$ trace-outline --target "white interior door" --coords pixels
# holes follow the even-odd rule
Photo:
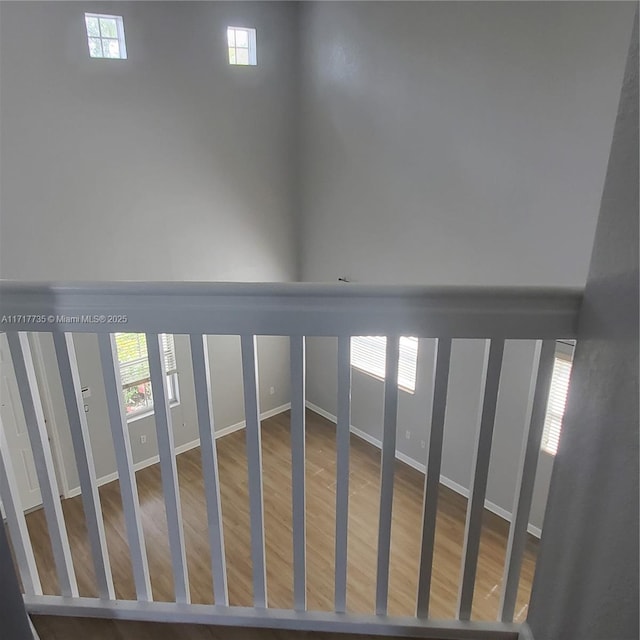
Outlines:
[[[20,402],[19,394],[5,334],[0,336],[0,413],[6,436],[23,509],[27,510],[40,505],[42,501],[24,416]]]

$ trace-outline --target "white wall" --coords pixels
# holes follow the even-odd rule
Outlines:
[[[357,282],[486,285],[584,285],[593,239],[634,6],[612,3],[318,3],[304,3],[301,12],[303,51],[300,193],[302,270],[304,280],[333,281],[343,275]],[[520,451],[533,350],[532,343],[507,343],[487,496],[499,509],[510,512]],[[454,342],[442,474],[455,483],[468,488],[478,404],[482,349],[478,342]],[[426,461],[421,441],[427,439],[432,346],[422,341],[416,395],[400,392],[398,450],[419,462]],[[310,401],[335,415],[335,351],[320,340],[309,347],[308,397]],[[382,383],[354,371],[352,425],[376,437],[381,433]],[[530,522],[541,527],[553,457],[542,454]]]
[[[184,280],[288,281],[296,278],[296,252],[291,198],[295,140],[295,57],[290,55],[290,34],[295,31],[296,7],[287,3],[123,2],[2,2],[0,8],[1,139],[0,208],[0,274],[5,278],[28,280]],[[80,334],[76,339],[82,384],[92,388],[88,415],[99,477],[110,474],[115,467],[95,337]],[[216,428],[224,428],[244,420],[238,340],[218,337],[210,341]],[[88,57],[84,11],[123,15],[127,44],[128,60],[93,60]],[[288,402],[288,346],[283,340],[260,340],[262,409],[267,411]],[[182,403],[172,411],[177,445],[195,440],[197,431],[187,339],[176,337]],[[69,487],[78,484],[51,340],[44,339],[43,348],[53,400],[53,419],[59,428]],[[251,68],[230,67],[226,59],[226,26],[253,26],[258,30],[259,66]],[[133,455],[136,463],[156,453],[153,417],[131,423]],[[140,435],[147,435],[147,445],[140,444]]]
[[[292,236],[291,173],[294,133],[289,124],[294,112],[293,64],[286,38],[294,26],[295,10],[284,3],[125,2],[121,3],[49,2],[1,3],[1,201],[2,229],[0,266],[2,277],[23,279],[102,280],[106,279],[283,281],[295,278],[295,246]],[[128,59],[123,61],[89,59],[83,11],[115,13],[124,17]],[[260,65],[252,68],[231,67],[226,60],[226,26],[237,23],[253,25],[258,29]]]
[[[301,237],[304,280],[334,281],[343,274],[355,281],[384,283],[584,286],[616,110],[633,10],[633,3],[423,2],[303,3],[301,36],[303,41],[302,114]]]

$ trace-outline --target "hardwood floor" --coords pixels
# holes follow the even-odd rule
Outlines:
[[[335,426],[313,412],[307,413],[307,517],[308,609],[332,610],[333,599],[335,503]],[[293,604],[292,582],[291,491],[288,412],[263,421],[263,467],[267,579],[269,606],[290,609]],[[348,611],[372,614],[374,607],[379,488],[380,451],[352,435],[351,454],[348,568]],[[217,440],[230,604],[252,606],[252,591],[246,461],[243,430]],[[420,542],[423,475],[402,463],[396,461],[389,592],[389,615],[414,615]],[[199,448],[178,456],[178,468],[191,594],[193,603],[213,603],[213,591],[207,535],[207,526]],[[441,485],[436,532],[431,611],[433,618],[453,618],[455,609],[463,539],[466,499]],[[173,601],[171,568],[159,466],[154,465],[136,473],[154,600]],[[472,619],[496,620],[508,528],[507,522],[485,510]],[[117,480],[100,488],[110,558],[118,598],[136,599]],[[97,596],[80,496],[62,502],[81,596]],[[57,594],[57,584],[43,510],[37,510],[26,517],[45,594]],[[525,619],[538,542],[529,536],[516,609],[517,621]],[[43,617],[36,624],[44,638],[61,638],[52,630],[57,623]],[[225,638],[255,637],[280,638],[251,631],[251,636],[224,634]],[[215,638],[219,636],[196,635],[192,637]],[[104,635],[113,639],[128,636]],[[154,639],[165,638],[153,632]]]

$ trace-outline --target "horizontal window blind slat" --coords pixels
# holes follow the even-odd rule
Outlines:
[[[368,374],[381,379],[385,379],[386,365],[386,336],[353,336],[351,340],[351,365],[356,368]],[[418,338],[410,337],[401,337],[399,346],[398,377],[398,385],[404,389],[415,391],[418,342]]]
[[[146,334],[128,333],[115,333],[121,378],[123,387],[130,387],[136,384],[143,384],[149,381],[150,375],[146,339]],[[166,375],[177,373],[174,339],[173,334],[161,334],[162,346]]]
[[[177,370],[175,354],[174,337],[172,334],[162,334],[163,351],[165,364],[165,369],[167,373],[173,373]]]
[[[555,455],[557,452],[565,409],[570,379],[572,363],[570,358],[565,353],[558,353],[555,358],[551,384],[543,433],[542,444],[542,448],[549,453]]]

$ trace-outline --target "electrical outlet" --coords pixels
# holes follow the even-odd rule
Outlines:
[[[275,391],[275,387],[271,386],[269,390],[269,394],[271,395],[274,395]]]
[[[408,439],[412,438],[411,437],[411,432],[408,430],[406,430],[405,434],[405,438]]]
[[[146,444],[147,438],[147,436],[145,435],[141,435],[140,438],[140,443],[142,444]]]
[[[421,448],[424,449],[426,448],[426,444],[425,440],[421,440]]]

